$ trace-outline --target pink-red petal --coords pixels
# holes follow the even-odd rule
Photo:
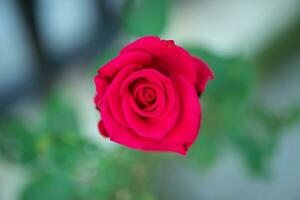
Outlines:
[[[165,145],[160,142],[161,141],[154,140],[150,138],[145,138],[137,134],[131,129],[125,127],[119,124],[114,118],[108,106],[104,103],[101,105],[103,125],[108,133],[109,133],[111,141],[113,141],[128,147],[131,148],[148,151],[154,151],[175,152],[184,155],[186,155],[186,150],[185,145],[180,144],[172,145]]]
[[[121,50],[120,55],[134,51],[141,51],[149,53],[153,56],[153,62],[154,66],[157,66],[157,70],[165,74],[179,75],[183,76],[194,85],[196,83],[197,79],[196,69],[192,58],[188,52],[179,46],[175,45],[174,41],[170,40],[160,40],[160,38],[153,36],[147,36],[139,39],[131,43],[125,47]]]
[[[198,58],[194,57],[194,61],[197,71],[197,76],[196,89],[198,93],[200,93],[204,92],[206,85],[208,81],[214,79],[214,75],[212,71],[209,67],[205,62]]]
[[[96,106],[97,107],[101,106],[100,105],[105,92],[108,85],[107,81],[103,78],[98,75],[96,77],[95,75],[94,82],[96,90],[96,95],[94,99],[94,102]]]
[[[122,111],[122,96],[120,96],[120,89],[124,83],[124,80],[131,74],[136,70],[140,68],[141,67],[135,64],[133,64],[124,67],[113,80],[109,87],[107,89],[106,94],[103,99],[103,101],[106,101],[108,106],[109,106],[116,120],[120,123],[125,126],[127,126],[127,124]]]
[[[132,64],[139,65],[150,65],[152,62],[152,56],[148,53],[140,51],[130,51],[132,52],[125,53],[116,57],[106,64],[99,69],[98,72],[102,78],[103,77],[110,79],[114,78],[124,67]]]
[[[163,144],[175,145],[176,144],[192,144],[195,140],[197,138],[200,127],[201,119],[201,109],[199,99],[196,92],[191,84],[182,77],[174,77],[175,87],[178,91],[178,95],[180,99],[180,113],[176,122],[173,128],[167,133],[163,139]]]

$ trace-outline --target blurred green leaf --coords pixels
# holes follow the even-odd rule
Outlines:
[[[169,4],[169,0],[128,0],[125,10],[124,20],[123,24],[125,29],[130,33],[138,36],[149,35],[160,35],[165,27]]]
[[[142,200],[156,200],[156,198],[152,195],[154,194],[143,194],[141,198],[139,199]]]
[[[39,179],[32,182],[24,191],[21,199],[24,200],[42,200],[40,199],[47,200],[70,200],[74,199],[74,189],[71,180],[70,181],[67,177],[60,175],[61,176],[56,175],[54,176],[43,176]]]
[[[44,121],[44,129],[48,130],[52,134],[59,134],[64,133],[79,134],[79,130],[77,120],[75,116],[74,108],[69,104],[67,99],[63,99],[62,97],[57,94],[53,93],[48,97],[47,102],[46,102],[42,113],[44,118],[43,123]]]
[[[218,157],[220,149],[220,142],[219,138],[215,138],[215,134],[209,134],[212,132],[208,132],[201,130],[201,134],[199,135],[197,140],[189,152],[189,157],[202,171],[210,169],[210,168],[214,162]]]
[[[22,121],[18,120],[14,120],[10,122],[9,119],[7,122],[0,127],[1,131],[0,132],[0,155],[4,158],[10,161],[19,162],[23,162],[27,163],[37,158],[37,154],[35,146],[36,142],[36,137],[35,133],[32,133],[28,128]]]
[[[211,66],[215,74],[215,79],[209,82],[206,92],[201,98],[203,107],[203,128],[199,137],[203,140],[197,144],[196,150],[199,156],[194,159],[198,159],[201,164],[206,163],[211,163],[215,158],[227,142],[233,145],[249,168],[258,174],[266,174],[268,170],[267,162],[273,151],[278,139],[278,134],[274,132],[271,128],[274,124],[279,124],[275,117],[268,115],[268,121],[271,123],[268,127],[267,124],[263,119],[259,119],[259,112],[256,112],[252,105],[255,104],[256,99],[254,90],[257,83],[257,73],[256,69],[252,63],[241,58],[221,56],[204,49],[195,47],[188,48],[190,53],[201,58]],[[264,108],[256,110],[262,112]]]
[[[300,118],[300,106],[296,105],[297,106],[290,106],[290,107],[287,112],[282,123],[283,124],[287,127],[293,125],[298,122],[299,122]]]
[[[255,66],[250,62],[241,58],[221,56],[202,48],[196,47],[187,47],[187,49],[191,54],[196,56],[204,60],[212,68],[215,75],[215,79],[209,82],[208,85],[207,90],[204,95],[213,100],[220,103],[223,105],[224,103],[237,104],[242,104],[248,100],[248,99],[252,99],[251,95],[255,86],[257,82],[256,78],[257,76]]]

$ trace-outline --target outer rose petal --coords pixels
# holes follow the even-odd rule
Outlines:
[[[179,75],[183,76],[194,85],[196,83],[197,79],[196,69],[192,58],[188,52],[182,48],[174,44],[174,41],[170,40],[169,41],[165,40],[160,40],[160,38],[153,36],[147,36],[139,39],[131,43],[125,47],[121,50],[120,55],[130,52],[135,51],[142,51],[150,53],[154,58],[154,65],[158,67],[158,71],[162,72],[166,74]]]
[[[102,136],[105,137],[109,137],[109,135],[105,128],[104,129],[103,121],[102,120],[98,122],[98,129]]]
[[[94,104],[95,102],[96,107],[100,107],[101,102],[105,92],[108,85],[107,81],[103,78],[102,78],[98,75],[94,77],[94,82],[96,89],[96,95],[94,99]]]
[[[200,93],[204,92],[206,85],[208,81],[214,79],[214,75],[212,71],[207,64],[203,61],[195,57],[193,59],[196,66],[197,72],[197,76],[196,89],[198,93]]]
[[[169,131],[163,139],[162,143],[168,145],[184,144],[185,148],[186,147],[190,146],[195,140],[197,138],[200,127],[201,119],[201,109],[199,100],[194,88],[189,82],[182,77],[176,77],[174,81],[176,90],[177,89],[180,100],[181,112],[174,127]]]
[[[145,52],[139,51],[130,51],[132,52],[125,53],[116,57],[99,69],[98,72],[99,73],[101,77],[103,77],[111,79],[115,77],[118,72],[126,66],[131,64],[142,65],[148,65],[152,63],[152,58],[150,54]]]
[[[111,141],[113,141],[126,146],[130,148],[138,149],[148,151],[156,151],[175,152],[184,155],[186,155],[186,147],[183,145],[165,145],[160,142],[160,141],[142,137],[137,134],[130,129],[123,126],[116,121],[113,116],[108,106],[105,102],[101,105],[102,117],[103,123],[107,133],[109,133]]]
[[[124,80],[132,73],[140,67],[134,64],[133,64],[123,68],[113,80],[111,84],[107,89],[107,90],[106,94],[102,101],[106,101],[110,108],[113,114],[115,119],[120,123],[126,126],[127,126],[127,124],[122,111],[122,98],[120,95],[120,89],[123,84]]]
[[[121,55],[113,59],[98,70],[98,75],[96,75],[94,79],[94,83],[96,88],[96,95],[94,99],[94,101],[96,105],[96,107],[100,107],[101,102],[107,87],[111,81],[120,71],[121,70],[131,64],[142,65],[144,65],[151,64],[152,60],[152,58],[150,54],[144,52],[140,52],[136,51],[138,52],[131,52]]]

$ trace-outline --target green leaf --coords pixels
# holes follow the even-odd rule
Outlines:
[[[202,135],[200,135],[200,140],[197,150],[198,156],[194,159],[198,159],[201,165],[211,163],[222,150],[224,144],[229,141],[232,146],[237,150],[250,169],[261,174],[266,171],[267,167],[265,162],[273,149],[275,138],[270,138],[269,135],[261,130],[257,135],[264,134],[265,138],[255,137],[252,130],[249,129],[251,117],[249,113],[251,112],[250,105],[254,102],[253,93],[256,82],[257,73],[254,65],[250,62],[241,58],[221,56],[202,48],[196,47],[189,47],[188,49],[191,54],[199,57],[209,64],[213,70],[215,75],[215,79],[209,82],[206,92],[201,98],[203,107],[203,124]]]
[[[149,35],[160,35],[165,27],[167,17],[169,1],[167,0],[128,0],[127,2],[126,11],[123,24],[125,29],[130,33],[138,36]]]
[[[60,176],[56,175],[57,176],[43,176],[37,180],[33,181],[24,191],[22,195],[22,200],[42,200],[40,199],[47,200],[69,200],[74,199],[74,193],[73,186],[70,180],[64,176]]]
[[[78,134],[79,130],[77,120],[75,116],[75,112],[73,107],[69,104],[67,99],[64,99],[58,96],[60,94],[52,93],[47,100],[43,111],[44,117],[44,121],[45,129],[50,131],[52,135],[53,134],[57,134],[60,135],[65,132],[74,133]]]
[[[221,56],[209,51],[202,48],[196,47],[187,47],[187,49],[191,54],[196,56],[200,58],[206,62],[212,68],[216,78],[208,83],[207,90],[204,96],[209,96],[207,97],[219,103],[225,103],[234,104],[234,105],[243,103],[250,98],[257,80],[256,79],[256,70],[254,66],[250,61],[239,58],[233,57],[229,57]]]
[[[202,132],[199,136],[197,141],[196,142],[191,148],[189,154],[189,156],[194,163],[201,169],[205,172],[205,170],[209,169],[217,158],[218,158],[220,147],[220,139],[215,137],[217,136],[208,132],[202,131]]]
[[[37,157],[37,154],[35,146],[36,140],[36,134],[32,133],[25,124],[21,121],[17,119],[13,119],[15,120],[7,120],[5,124],[3,124],[0,128],[3,131],[0,131],[0,155],[4,158],[10,161],[20,162],[23,163],[27,163],[33,160]]]

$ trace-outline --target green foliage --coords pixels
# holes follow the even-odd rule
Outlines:
[[[21,121],[17,120],[13,120],[6,125],[1,127],[0,136],[0,158],[3,157],[13,161],[16,162],[27,163],[37,158],[36,146],[32,144],[36,144],[36,138],[26,127],[25,129],[25,124]]]
[[[256,81],[256,75],[255,66],[250,62],[246,60],[236,57],[227,57],[221,56],[207,50],[195,47],[188,47],[189,52],[193,55],[198,56],[208,63],[213,70],[215,75],[215,79],[213,81],[209,82],[208,89],[205,94],[205,96],[209,95],[216,103],[222,103],[239,104],[244,103],[244,101],[248,99],[250,95],[253,91]]]
[[[218,157],[220,153],[220,148],[221,142],[219,138],[215,138],[215,134],[212,134],[202,133],[203,131],[201,130],[201,134],[197,137],[200,139],[198,139],[190,150],[189,155],[189,160],[196,164],[197,167],[201,169],[200,171],[206,172],[211,167]]]
[[[26,188],[23,194],[22,199],[23,200],[41,200],[39,199],[48,200],[54,200],[52,199],[61,200],[70,200],[74,199],[74,187],[72,187],[72,181],[67,178],[63,176],[55,175],[53,176],[42,176],[37,180],[36,180],[30,185]]]
[[[196,161],[200,167],[208,168],[227,145],[237,150],[245,164],[250,169],[256,174],[267,175],[269,171],[268,161],[274,151],[280,137],[281,130],[289,124],[298,119],[298,109],[293,109],[295,112],[289,112],[285,115],[272,113],[261,106],[254,94],[257,94],[258,73],[254,64],[244,59],[219,56],[207,50],[193,47],[189,47],[188,49],[192,54],[201,58],[207,62],[212,68],[215,74],[215,79],[209,83],[206,91],[201,100],[203,107],[203,125],[199,140],[191,150],[192,159]]]
[[[165,27],[169,5],[169,0],[128,0],[127,5],[125,10],[126,12],[124,16],[124,20],[123,24],[125,29],[131,34],[139,36],[148,35],[160,35]]]

